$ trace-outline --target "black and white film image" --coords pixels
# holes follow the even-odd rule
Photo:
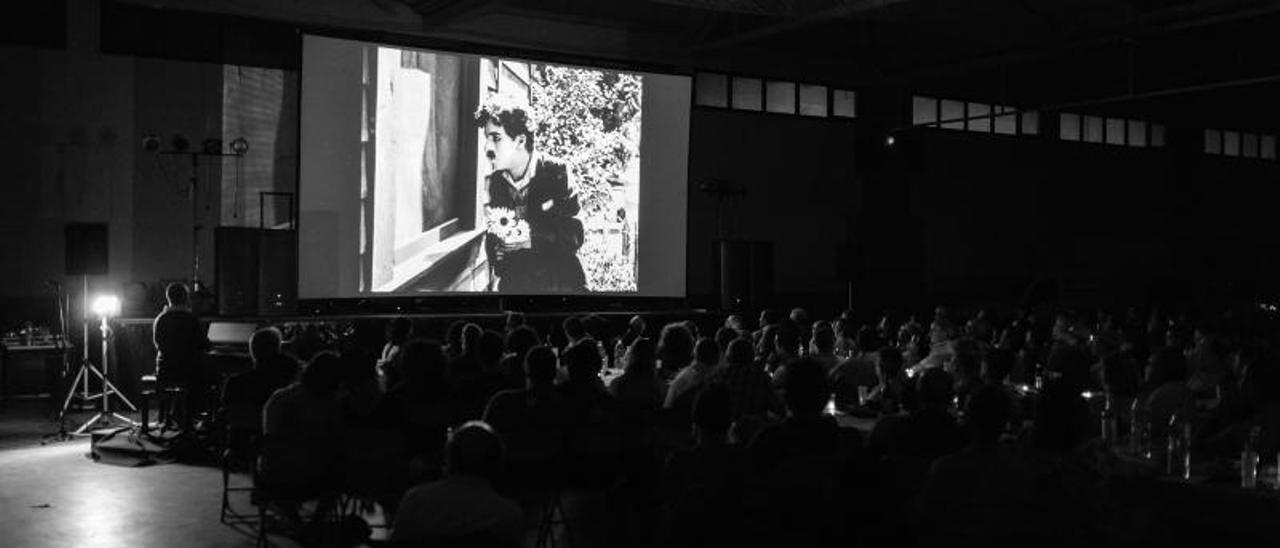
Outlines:
[[[364,51],[361,207],[362,291],[379,293],[480,292],[531,294],[636,291],[643,76],[637,74],[425,51],[369,46]]]

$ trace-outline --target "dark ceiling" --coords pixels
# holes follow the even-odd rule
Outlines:
[[[1029,108],[1060,107],[1214,126],[1256,130],[1280,127],[1280,109],[1272,107],[1280,76],[1280,0],[808,0],[309,0],[147,0],[146,5],[234,14],[482,43],[499,47],[595,59],[798,80],[1004,103]]]
[[[649,60],[696,68],[889,88],[1010,103],[1034,107],[1068,105],[1079,110],[1112,111],[1221,126],[1274,128],[1280,119],[1272,103],[1280,72],[1280,2],[1251,0],[988,0],[972,2],[929,0],[399,0],[418,14],[425,32],[470,34],[601,56]]]

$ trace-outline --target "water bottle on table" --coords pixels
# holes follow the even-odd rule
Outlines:
[[[1190,449],[1191,433],[1191,425],[1189,420],[1185,417],[1183,412],[1177,412],[1170,418],[1168,433],[1166,460],[1166,474],[1186,480],[1190,479],[1191,455]]]
[[[1258,474],[1259,454],[1257,450],[1260,433],[1260,428],[1255,426],[1251,430],[1241,456],[1241,487],[1248,489],[1256,489]]]
[[[1150,437],[1150,417],[1149,412],[1142,404],[1140,399],[1135,399],[1131,408],[1130,451],[1136,458],[1151,458]]]

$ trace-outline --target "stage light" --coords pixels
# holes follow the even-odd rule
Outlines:
[[[229,145],[232,152],[237,155],[244,155],[249,149],[249,142],[243,136],[232,141]]]
[[[119,298],[114,295],[102,295],[95,298],[92,304],[92,310],[94,314],[102,318],[113,317],[119,315],[121,308],[121,303]]]
[[[895,144],[896,140],[894,136],[890,135],[885,138],[885,143],[887,147],[893,147]]]
[[[147,135],[143,137],[142,144],[144,151],[151,152],[157,152],[160,148],[160,141],[158,137],[154,135]]]
[[[171,147],[174,152],[184,152],[188,150],[190,146],[190,143],[184,136],[175,134],[171,139]]]

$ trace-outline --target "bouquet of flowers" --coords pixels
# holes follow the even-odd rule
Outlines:
[[[486,207],[487,231],[503,243],[509,245],[527,243],[530,239],[530,231],[528,223],[523,219],[518,218],[512,209],[497,207]]]

